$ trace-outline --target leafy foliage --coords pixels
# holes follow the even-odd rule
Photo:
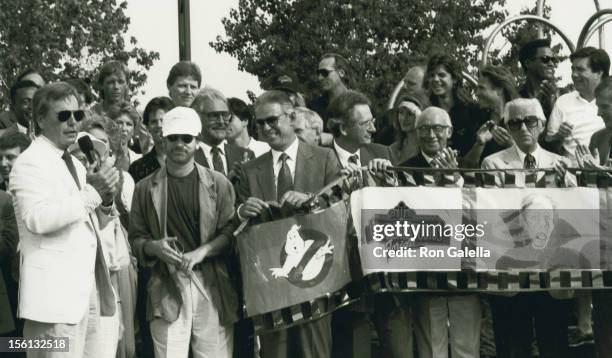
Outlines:
[[[123,36],[131,20],[124,13],[128,3],[124,1],[118,4],[116,0],[0,0],[0,76],[4,83],[0,103],[9,103],[7,87],[11,85],[19,73],[26,68],[38,69],[48,81],[78,77],[90,81],[95,81],[97,70],[101,64],[109,60],[118,60],[130,65],[130,90],[134,93],[146,82],[146,72],[159,57],[158,53],[137,47],[137,40],[131,36],[128,47]]]
[[[240,69],[258,76],[261,81],[278,71],[278,67],[297,74],[297,79],[310,97],[316,95],[316,83],[315,72],[320,56],[327,52],[337,52],[348,58],[353,68],[354,78],[359,79],[350,86],[361,90],[370,95],[376,106],[381,109],[395,85],[416,59],[438,52],[453,53],[465,64],[475,65],[478,61],[478,53],[484,42],[481,34],[484,29],[503,20],[506,15],[502,8],[506,0],[379,0],[240,0],[238,9],[232,9],[228,18],[222,20],[227,36],[218,38],[210,44],[217,52],[225,52],[238,59]]]

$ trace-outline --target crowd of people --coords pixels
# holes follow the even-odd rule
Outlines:
[[[598,357],[612,357],[612,294],[608,291],[538,291],[503,295],[448,292],[444,294],[384,293],[371,295],[321,318],[269,333],[254,336],[252,322],[243,316],[240,271],[233,233],[245,221],[253,224],[269,220],[271,203],[278,204],[284,216],[303,211],[315,193],[344,174],[346,192],[366,186],[415,186],[427,184],[422,172],[397,173],[388,167],[518,169],[555,168],[557,186],[576,186],[568,167],[609,169],[612,139],[612,82],[607,52],[588,46],[571,54],[573,90],[563,94],[555,84],[556,58],[547,39],[536,39],[522,46],[518,54],[526,80],[520,88],[507,68],[489,64],[480,69],[476,89],[465,85],[460,64],[448,54],[437,54],[407,70],[402,91],[391,109],[377,118],[369,96],[356,90],[349,60],[336,53],[322,54],[318,67],[312,69],[320,86],[320,96],[300,92],[294,76],[276,73],[252,106],[204,84],[200,67],[184,60],[171,67],[167,80],[167,95],[151,99],[141,114],[130,104],[127,67],[118,61],[103,64],[96,82],[98,100],[82,78],[49,83],[35,70],[25,70],[10,88],[11,110],[0,114],[0,335],[4,337],[69,337],[69,354],[28,349],[27,357],[372,357],[372,342],[376,336],[380,357],[480,358],[483,317],[492,316],[496,357],[554,357],[570,357],[568,328],[575,317],[579,343],[594,339]],[[504,171],[496,172],[496,186],[505,187]],[[525,186],[525,172],[520,171],[513,185]],[[451,178],[457,186],[464,182],[458,171]]]

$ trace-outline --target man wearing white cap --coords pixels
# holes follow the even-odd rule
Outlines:
[[[232,230],[230,220],[233,216],[235,196],[230,183],[224,175],[193,162],[197,144],[195,139],[201,130],[201,123],[197,113],[191,108],[177,107],[164,114],[162,133],[167,154],[166,165],[138,183],[135,190],[131,213],[129,234],[134,251],[142,265],[152,266],[152,273],[148,288],[149,300],[147,315],[150,325],[156,357],[187,357],[191,346],[193,357],[232,357],[233,324],[237,319],[237,294],[231,284],[223,255],[228,248]]]

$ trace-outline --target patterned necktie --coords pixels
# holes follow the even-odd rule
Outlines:
[[[282,153],[279,158],[279,160],[282,164],[280,170],[278,174],[277,185],[277,199],[279,202],[283,195],[288,191],[293,190],[293,182],[290,170],[287,161],[289,157],[286,153]]]
[[[221,149],[217,146],[213,146],[211,152],[212,152],[212,156],[213,166],[214,170],[224,174],[226,173],[225,170],[221,156]]]
[[[363,178],[360,171],[359,175],[354,177],[354,181],[353,183],[354,189],[359,189],[364,186],[363,185]],[[360,162],[359,157],[356,153],[348,158],[348,162],[355,165],[360,166]]]
[[[77,186],[79,190],[81,189],[77,174],[76,169],[72,160],[72,157],[68,151],[65,151],[62,156],[62,158],[64,161]]]
[[[525,156],[524,163],[524,168],[527,169],[535,169],[536,167],[536,162],[535,158],[532,154],[528,154]]]

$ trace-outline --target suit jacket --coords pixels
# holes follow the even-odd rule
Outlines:
[[[312,146],[299,141],[293,187],[295,191],[306,193],[307,192],[314,193],[339,177],[340,165],[336,156],[332,150],[325,148]],[[238,172],[238,181],[235,185],[238,204],[242,203],[250,197],[256,197],[266,201],[276,201],[276,187],[274,179],[273,161],[271,150],[257,158],[242,165]]]
[[[145,254],[144,247],[147,240],[158,240],[167,237],[167,172],[163,167],[137,184],[135,189],[130,218],[129,236],[133,251],[141,264],[153,267],[148,287],[147,319],[162,318],[168,322],[174,322],[178,317],[183,303],[179,289],[166,264]],[[223,234],[231,238],[233,226],[230,221],[234,215],[235,196],[230,182],[220,173],[196,164],[199,179],[200,227],[200,241],[203,245]],[[210,294],[211,300],[217,309],[221,325],[227,325],[236,321],[238,308],[237,294],[230,280],[224,255],[204,259],[200,266],[204,279],[203,284]]]
[[[251,160],[255,158],[254,152],[249,149],[242,148],[234,144],[225,143],[224,147],[224,151],[226,159],[227,167],[227,177],[233,182],[234,178],[237,173],[235,169],[235,165]],[[195,158],[195,162],[207,168],[212,168],[212,165],[208,163],[202,149],[198,148],[196,151]]]
[[[610,157],[610,147],[612,143],[612,131],[608,130],[605,128],[594,133],[591,138],[589,148],[592,154],[596,148],[599,154],[600,162],[601,165],[606,165]]]
[[[18,316],[23,318],[41,322],[75,324],[83,318],[89,308],[90,293],[95,281],[99,293],[101,314],[106,317],[114,314],[116,301],[100,245],[98,230],[115,217],[104,214],[98,209],[89,212],[85,203],[95,205],[94,195],[95,189],[86,183],[86,170],[78,160],[73,157],[78,179],[83,189],[79,190],[61,156],[61,151],[44,137],[40,135],[17,159],[10,174],[9,187],[14,199],[19,235],[20,268]]]
[[[361,166],[367,166],[370,161],[379,158],[386,159],[394,163],[394,156],[390,147],[380,144],[374,143],[370,143],[360,147],[360,162]],[[381,179],[375,176],[371,175],[371,172],[361,172],[368,177],[364,176],[364,185],[373,184],[376,186],[390,186],[395,184],[388,184],[387,181]],[[388,182],[395,182],[395,178],[389,175]],[[336,155],[336,157],[339,161],[339,156],[332,144],[332,149]]]
[[[401,167],[410,167],[427,168],[431,167],[425,158],[420,150],[419,150],[417,154],[399,165]],[[420,172],[406,173],[408,172],[402,173],[404,175],[399,175],[400,180],[400,184],[403,186],[411,185],[409,177],[411,176],[417,186],[425,185],[424,172]]]
[[[482,169],[509,169],[524,168],[524,162],[519,157],[516,146],[513,146],[493,154],[485,158],[482,163]],[[538,161],[537,166],[541,168],[552,167],[560,160],[569,164],[567,158],[561,156],[541,148],[540,147],[541,152]],[[525,173],[519,172],[513,173],[516,177],[515,184],[520,187],[525,185]],[[502,187],[505,180],[505,172],[497,172],[495,175],[496,186]],[[538,180],[545,174],[542,172],[538,172]],[[568,179],[566,186],[570,186],[573,184],[569,184],[572,179]]]
[[[15,329],[13,317],[16,307],[12,306],[17,302],[11,302],[15,292],[11,292],[6,283],[10,287],[16,285],[11,285],[11,266],[12,259],[16,253],[17,239],[17,230],[11,196],[4,191],[0,191],[0,266],[2,272],[0,272],[0,334],[9,332]]]

